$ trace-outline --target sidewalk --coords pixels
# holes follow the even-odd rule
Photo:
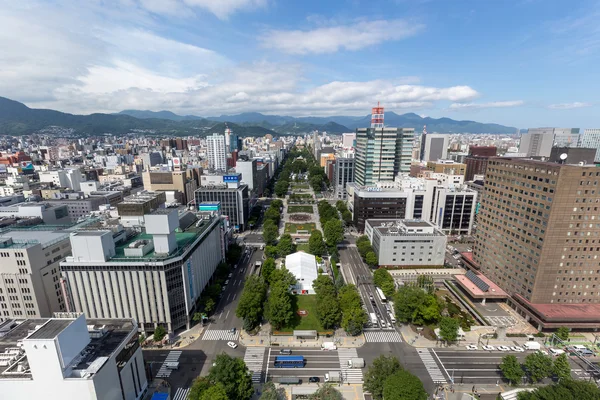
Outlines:
[[[324,337],[320,337],[315,340],[297,340],[292,336],[277,336],[260,333],[254,336],[250,335],[243,330],[240,330],[239,343],[246,347],[269,347],[273,346],[286,347],[295,347],[320,348],[323,342],[334,342],[338,348],[357,348],[363,346],[365,342],[364,334],[354,337],[350,336],[346,336],[338,331],[335,336],[330,338]]]
[[[147,346],[143,347],[143,350],[156,350],[175,349],[179,349],[184,348],[188,346],[201,337],[206,327],[199,323],[188,330],[179,333],[172,338],[171,344],[167,344],[160,348],[156,346]]]
[[[505,391],[514,389],[513,387],[490,384],[483,385],[463,384],[456,384],[454,385],[447,385],[442,390],[437,392],[437,398],[448,400],[470,400],[474,399],[487,400],[495,400],[499,394]]]

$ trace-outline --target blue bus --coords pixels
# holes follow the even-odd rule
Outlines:
[[[275,356],[274,366],[277,368],[304,368],[304,356]]]

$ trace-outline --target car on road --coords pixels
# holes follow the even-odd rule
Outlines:
[[[495,350],[495,347],[491,345],[484,345],[482,346],[484,350],[492,351]]]
[[[231,328],[230,332],[233,334],[237,333],[236,332],[236,328],[234,327],[232,328]]]
[[[234,349],[238,347],[239,346],[235,343],[230,341],[226,343],[228,344],[227,345],[230,347]]]
[[[524,349],[522,347],[518,346],[512,346],[511,349],[512,350],[516,352],[524,352]]]
[[[497,349],[500,351],[510,351],[510,347],[502,345],[500,347],[499,345]]]
[[[467,350],[478,350],[478,347],[475,345],[468,345],[466,346]]]
[[[317,383],[320,382],[320,378],[318,377],[309,377],[309,382],[313,383]]]
[[[292,350],[290,349],[281,349],[279,353],[279,354],[284,355],[290,355],[292,354]]]
[[[374,298],[373,295],[369,295],[369,298],[371,302],[374,302]]]
[[[557,356],[565,353],[565,351],[563,350],[551,348],[549,349],[550,353],[554,356]]]

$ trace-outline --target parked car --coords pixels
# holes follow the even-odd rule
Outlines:
[[[545,355],[548,355],[548,352],[544,350],[538,350],[535,352],[541,354]]]
[[[309,377],[309,382],[313,383],[317,383],[320,382],[320,378],[318,377]]]
[[[495,350],[495,347],[491,345],[484,345],[482,346],[484,350],[492,351]]]
[[[467,350],[478,350],[478,347],[475,345],[468,345],[466,346]]]
[[[500,347],[499,345],[497,349],[500,351],[510,351],[510,347],[502,345]]]
[[[228,344],[227,345],[230,347],[234,349],[238,347],[239,346],[235,343],[230,341],[226,343]]]
[[[518,346],[512,346],[511,349],[512,350],[516,352],[523,352],[525,351],[522,347]]]

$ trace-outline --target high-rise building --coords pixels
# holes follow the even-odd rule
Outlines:
[[[196,205],[205,202],[220,202],[221,206],[221,212],[227,219],[231,227],[237,231],[244,231],[247,227],[250,205],[249,189],[247,184],[241,184],[241,174],[227,174],[225,175],[217,175],[211,176],[207,175],[203,175],[203,179],[207,178],[202,184],[202,187],[195,191]],[[208,179],[212,177],[216,179],[208,183]]]
[[[580,132],[579,128],[554,128],[554,141],[553,146],[562,147],[572,147],[574,148],[579,146],[580,139],[581,137],[579,133]]]
[[[519,153],[529,157],[549,157],[554,141],[554,128],[529,128],[527,133],[521,135],[519,147]]]
[[[237,173],[241,173],[241,181],[248,185],[248,190],[253,191],[259,183],[257,163],[257,160],[253,159],[254,160],[244,161],[238,160],[236,164],[235,169]]]
[[[490,157],[496,156],[497,148],[494,146],[471,146],[469,150],[469,155],[465,157],[465,161],[464,162],[466,166],[465,180],[470,181],[474,180],[475,175],[485,175],[488,161]]]
[[[458,163],[452,160],[437,160],[427,162],[426,166],[427,170],[433,171],[435,173],[447,174],[452,175],[465,175],[466,171],[466,165],[462,163]]]
[[[354,174],[355,158],[337,158],[334,167],[334,176],[333,180],[334,186],[335,196],[337,199],[346,200],[347,194],[346,187],[347,183],[354,182]]]
[[[597,258],[600,248],[600,224],[597,218],[600,200],[600,169],[593,165],[576,165],[553,163],[513,158],[490,158],[479,214],[474,253],[474,260],[484,274],[512,297],[514,301],[513,305],[542,327],[558,326],[562,323],[568,323],[573,327],[583,327],[586,318],[595,317],[597,324],[600,319],[600,268]]]
[[[218,171],[227,171],[227,163],[226,150],[225,137],[216,133],[211,136],[207,137],[207,159],[208,157],[209,168]]]
[[[421,149],[420,153],[421,161],[435,161],[447,158],[449,142],[449,135],[445,134],[438,134],[424,133],[421,137]]]
[[[343,133],[342,136],[342,146],[345,148],[350,148],[354,147],[355,142],[356,138],[356,134],[354,133]]]
[[[597,149],[594,161],[596,162],[600,162],[600,129],[585,129],[583,136],[581,139],[581,147],[586,148],[592,148]]]

